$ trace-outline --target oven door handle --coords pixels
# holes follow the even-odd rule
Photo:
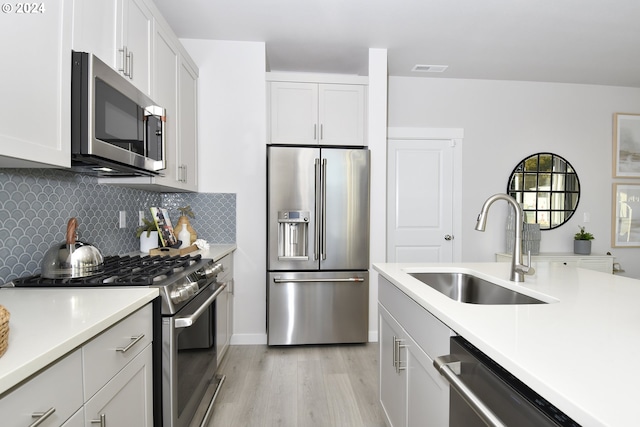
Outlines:
[[[221,292],[225,289],[227,285],[226,283],[222,283],[215,291],[212,295],[208,297],[206,301],[192,314],[187,316],[181,317],[176,317],[174,325],[175,328],[187,328],[193,325],[198,319],[209,307],[214,301]]]
[[[461,362],[450,355],[437,357],[433,362],[433,365],[436,369],[449,383],[453,388],[481,419],[487,426],[494,427],[505,427],[505,425],[485,403],[481,401],[479,397],[465,384],[458,378],[461,368]]]

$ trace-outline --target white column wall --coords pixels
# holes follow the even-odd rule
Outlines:
[[[265,43],[182,39],[183,44],[199,67],[198,108],[199,191],[211,193],[237,193],[237,220],[234,280],[234,328],[231,344],[266,344],[266,231],[266,105],[265,72],[266,68]]]

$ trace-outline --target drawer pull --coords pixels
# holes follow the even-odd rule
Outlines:
[[[49,417],[55,412],[55,407],[51,407],[50,409],[43,413],[43,412],[32,413],[32,418],[37,418],[37,420],[32,423],[29,427],[35,427],[40,425],[41,424]]]
[[[126,352],[130,349],[137,343],[144,338],[145,334],[144,333],[136,337],[131,337],[132,341],[130,344],[125,347],[116,348],[116,351],[119,352],[125,353]]]
[[[100,418],[96,420],[91,420],[90,423],[93,424],[99,424],[100,427],[106,427],[106,414],[103,413],[99,415]]]

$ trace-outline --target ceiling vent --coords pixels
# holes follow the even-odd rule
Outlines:
[[[440,73],[445,71],[448,67],[449,66],[443,65],[415,65],[412,69],[413,72],[423,72]]]

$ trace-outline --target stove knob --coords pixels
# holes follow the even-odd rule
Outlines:
[[[186,300],[190,297],[190,293],[188,288],[183,286],[181,286],[171,291],[171,296],[170,294],[171,299],[174,303],[178,303],[182,302]]]

